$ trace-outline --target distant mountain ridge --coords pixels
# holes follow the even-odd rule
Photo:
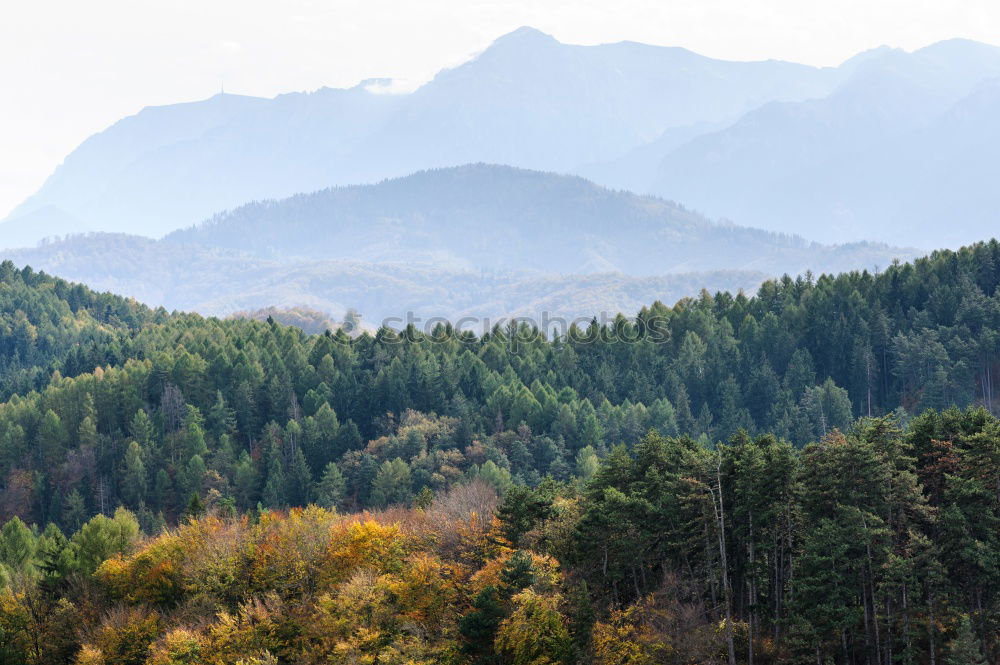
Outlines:
[[[997,221],[998,188],[994,185],[1000,173],[1000,48],[954,39],[910,53],[895,50],[881,51],[858,65],[854,74],[826,98],[801,102],[770,103],[750,113],[728,128],[704,134],[662,152],[648,182],[628,182],[633,189],[680,200],[711,215],[735,219],[750,226],[797,233],[826,242],[866,239],[925,247],[956,246],[994,235]]]
[[[307,259],[423,262],[453,269],[575,274],[602,272],[647,275],[731,269],[761,271],[769,274],[842,271],[875,264],[886,265],[894,256],[907,256],[907,251],[880,245],[823,246],[797,238],[738,226],[717,224],[677,204],[657,198],[610,190],[581,178],[496,165],[476,164],[421,172],[373,185],[338,187],[276,201],[252,203],[218,215],[203,224],[167,235],[164,242],[240,251],[265,259]]]
[[[119,231],[156,237],[247,201],[281,197],[334,185],[373,182],[423,169],[483,161],[543,170],[572,171],[583,164],[609,159],[656,138],[669,128],[707,122],[729,122],[768,101],[806,99],[826,95],[846,74],[842,71],[781,62],[727,62],[700,56],[684,49],[650,46],[628,42],[595,46],[565,45],[536,30],[523,28],[501,38],[472,61],[445,71],[410,95],[381,94],[367,82],[350,89],[287,94],[268,100],[221,94],[200,102],[145,109],[83,142],[36,193],[11,213],[10,221],[42,209],[81,220],[79,230]],[[29,228],[0,226],[0,241],[8,246],[24,245],[51,234],[39,216]]]
[[[544,316],[588,321],[593,317],[636,309],[657,299],[672,302],[702,291],[753,292],[768,277],[767,273],[742,270],[706,271],[640,278],[612,272],[577,275],[472,271],[425,264],[367,262],[344,260],[267,260],[227,250],[208,250],[195,246],[120,234],[87,234],[28,249],[2,252],[4,258],[82,283],[100,291],[120,292],[150,305],[220,316],[277,305],[283,309],[306,307],[340,320],[348,310],[360,310],[365,327],[377,327],[385,320],[399,328],[412,315],[424,322],[441,316],[455,321],[466,316],[490,323],[511,315],[539,320]]]
[[[359,309],[370,323],[412,312],[422,317],[556,316],[589,318],[604,312],[631,311],[653,300],[673,301],[701,290],[754,291],[765,278],[785,273],[828,272],[884,267],[895,258],[912,258],[914,251],[867,243],[839,246],[820,245],[796,237],[716,223],[665,200],[606,189],[581,178],[493,165],[478,164],[423,172],[373,185],[334,188],[281,200],[246,205],[159,240],[119,234],[78,235],[31,249],[3,252],[4,257],[102,289],[127,294],[149,304],[219,315],[271,306],[305,306],[339,318],[349,308]]]
[[[0,247],[26,246],[46,236],[100,230],[158,237],[246,203],[339,186],[378,182],[420,171],[480,162],[580,175],[605,185],[678,201],[709,216],[829,243],[865,240],[925,248],[965,244],[993,234],[1000,195],[995,185],[1000,145],[1000,48],[966,40],[949,40],[910,52],[884,47],[862,53],[831,69],[775,61],[733,62],[710,59],[683,49],[624,42],[594,46],[568,45],[529,27],[502,37],[469,62],[443,72],[411,94],[386,94],[387,81],[369,79],[351,88],[284,94],[271,100],[222,94],[199,102],[144,109],[86,140],[0,227]]]

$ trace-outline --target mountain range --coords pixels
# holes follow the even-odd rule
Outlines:
[[[671,302],[701,290],[753,291],[768,276],[885,267],[891,260],[915,257],[916,252],[872,243],[830,246],[787,235],[716,223],[668,201],[604,188],[581,178],[494,165],[479,164],[421,172],[376,184],[332,188],[282,199],[247,204],[157,240],[126,234],[83,234],[4,254],[12,260],[102,289],[123,293],[151,304],[221,315],[271,304],[307,306],[339,317],[349,308],[359,309],[370,321],[412,312],[421,317],[493,317],[502,315],[583,317],[634,310],[656,299]]]
[[[821,98],[837,86],[851,68],[818,68],[783,62],[728,62],[704,57],[683,49],[651,46],[629,42],[596,46],[565,45],[534,29],[523,28],[501,38],[471,61],[442,73],[410,94],[384,94],[386,81],[370,80],[351,88],[287,94],[269,100],[224,94],[199,102],[144,109],[88,139],[60,165],[40,190],[11,213],[1,235],[6,246],[26,245],[43,236],[65,233],[69,219],[78,231],[117,231],[156,237],[247,201],[286,196],[340,184],[370,183],[422,169],[478,162],[502,163],[533,169],[571,172],[586,164],[614,158],[675,128],[731,123],[764,103]]]
[[[712,221],[670,201],[604,188],[582,178],[495,165],[477,164],[425,171],[373,185],[337,187],[275,201],[254,202],[215,216],[201,225],[169,234],[163,242],[241,251],[260,258],[422,263],[466,271],[516,271],[570,274],[617,272],[638,276],[725,269],[753,270],[773,274],[848,270],[887,262],[902,251],[881,245],[857,244],[833,247],[809,242],[797,237]]]
[[[890,49],[860,64],[851,77],[825,98],[800,102],[770,103],[746,115],[730,127],[697,137],[663,154],[647,183],[633,182],[631,188],[680,200],[698,209],[748,225],[795,233],[829,242],[863,238],[903,244],[955,246],[995,234],[998,188],[992,185],[1000,152],[1000,48],[959,40],[937,44],[911,53]]]
[[[0,227],[0,247],[28,246],[42,237],[89,231],[117,232],[158,237],[250,201],[285,197],[337,185],[372,183],[425,169],[484,162],[582,175],[598,183],[676,200],[711,217],[828,242],[875,240],[897,245],[931,247],[960,244],[991,235],[999,195],[989,176],[1000,151],[1000,48],[964,40],[944,41],[910,53],[884,47],[857,55],[836,68],[820,68],[779,61],[733,62],[712,59],[681,49],[626,42],[593,46],[566,45],[534,29],[523,28],[501,38],[468,63],[442,72],[411,94],[388,94],[389,81],[372,79],[351,88],[287,94],[268,99],[222,94],[200,102],[147,108],[85,141]]]

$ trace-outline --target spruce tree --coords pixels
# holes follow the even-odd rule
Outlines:
[[[289,504],[296,506],[303,506],[309,503],[312,497],[313,476],[301,447],[296,447],[287,475],[286,497]]]
[[[473,610],[461,618],[459,622],[459,631],[464,639],[462,650],[466,653],[484,662],[496,661],[497,657],[493,653],[493,646],[498,628],[505,615],[502,605],[498,600],[498,593],[496,587],[490,585],[485,587],[473,598],[472,603]]]
[[[500,572],[500,595],[503,599],[508,601],[520,592],[534,583],[535,579],[535,573],[531,556],[526,550],[518,550],[513,554]]]
[[[185,518],[190,519],[196,519],[202,516],[205,512],[205,507],[198,493],[192,491],[186,507],[184,513]]]
[[[316,488],[316,500],[319,505],[326,508],[338,508],[342,503],[346,493],[346,480],[339,468],[335,463],[331,462],[326,465],[322,476]]]
[[[944,661],[945,665],[988,665],[983,654],[980,641],[973,631],[968,615],[962,615],[957,627],[955,636],[948,644]]]

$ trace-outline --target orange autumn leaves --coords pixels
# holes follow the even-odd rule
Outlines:
[[[419,510],[399,510],[345,517],[314,506],[282,513],[263,513],[257,521],[211,517],[193,521],[146,541],[132,554],[107,560],[94,577],[121,612],[108,614],[90,632],[76,660],[81,665],[102,665],[131,662],[153,665],[295,662],[412,663],[466,662],[457,623],[469,609],[470,598],[487,585],[497,584],[514,551],[496,535],[496,524],[473,513],[451,520]],[[513,598],[511,615],[499,629],[496,648],[516,662],[556,662],[569,647],[566,619],[559,612],[561,572],[552,557],[530,554],[535,583]]]

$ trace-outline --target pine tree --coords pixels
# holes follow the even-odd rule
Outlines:
[[[196,519],[202,516],[205,512],[205,507],[198,493],[192,493],[189,499],[186,507],[184,513],[185,518],[190,519]]]
[[[154,429],[153,424],[145,410],[139,409],[133,417],[130,423],[129,428],[132,438],[142,446],[147,446],[151,444],[153,439]]]
[[[66,433],[61,419],[57,413],[50,409],[45,413],[39,426],[36,441],[36,447],[38,459],[38,468],[48,470],[54,468],[66,442]],[[88,432],[93,428],[93,423],[85,419],[84,423],[89,423]],[[85,429],[84,424],[81,424],[81,434]],[[96,441],[96,430],[94,430],[94,437]]]
[[[55,597],[62,591],[67,577],[72,573],[75,566],[75,556],[67,538],[56,525],[50,523],[47,527],[38,541],[38,545],[35,555],[38,569],[41,575],[40,585],[44,592],[50,596]]]
[[[270,466],[268,472],[267,480],[262,494],[261,501],[265,507],[274,509],[281,508],[288,505],[287,499],[285,493],[287,485],[283,468],[280,460],[274,460]]]
[[[533,528],[535,524],[549,516],[552,509],[552,503],[553,497],[541,487],[534,489],[519,485],[515,485],[507,491],[496,511],[498,517],[502,525],[502,532],[505,538],[515,546],[519,545],[524,535]]]
[[[234,432],[236,427],[236,418],[235,411],[229,407],[223,395],[221,390],[217,390],[214,404],[209,412],[207,421],[210,432],[217,438],[225,434],[230,434]]]
[[[973,631],[968,615],[962,615],[957,628],[955,637],[948,643],[946,655],[944,661],[945,665],[987,665],[979,640]]]
[[[533,584],[535,580],[535,573],[531,556],[526,550],[518,550],[513,554],[500,572],[500,597],[508,601],[520,592]]]
[[[207,470],[204,460],[200,455],[194,455],[184,467],[179,490],[187,494],[196,493],[200,494],[203,489],[203,485]],[[182,501],[185,494],[181,494],[177,497]]]
[[[381,508],[393,504],[409,502],[411,495],[411,471],[406,462],[398,457],[390,461],[385,461],[381,466],[371,485],[371,503]]]
[[[13,571],[24,571],[30,565],[35,553],[36,543],[35,537],[21,519],[16,516],[6,522],[0,530],[0,563]]]
[[[316,500],[319,505],[328,508],[338,508],[342,503],[346,493],[346,480],[336,463],[330,462],[326,466],[316,489]]]
[[[424,510],[430,508],[434,501],[434,493],[432,489],[425,485],[420,491],[414,499],[414,507]]]
[[[331,455],[332,460],[347,452],[353,450],[357,450],[363,447],[363,440],[357,426],[353,420],[349,419],[339,427],[335,438],[334,449]]]
[[[143,459],[142,451],[138,442],[132,440],[128,445],[125,456],[121,485],[122,496],[129,506],[136,509],[143,503],[146,497],[147,487],[146,469]]]
[[[485,662],[497,660],[493,653],[493,646],[498,628],[505,615],[502,605],[498,601],[498,594],[495,586],[486,586],[473,598],[472,603],[473,610],[461,618],[459,622],[459,631],[464,639],[463,651]]]
[[[83,495],[75,487],[65,498],[62,514],[62,525],[66,528],[67,532],[73,532],[80,528],[86,520],[88,511]]]
[[[286,498],[289,504],[296,506],[304,506],[312,500],[312,490],[313,482],[312,473],[301,447],[296,447],[292,457],[292,461],[289,467],[287,477]]]
[[[595,411],[588,401],[583,401],[584,407],[582,410],[579,432],[581,447],[590,446],[596,448],[601,448],[604,444],[604,432],[599,422]]]
[[[340,450],[337,441],[341,427],[336,414],[325,400],[317,409],[314,415],[305,419],[303,441],[303,448],[311,469],[318,473],[322,473],[328,463],[333,461],[347,450]]]
[[[591,479],[600,467],[600,460],[592,446],[586,446],[578,452],[576,459],[576,476],[583,484]]]

